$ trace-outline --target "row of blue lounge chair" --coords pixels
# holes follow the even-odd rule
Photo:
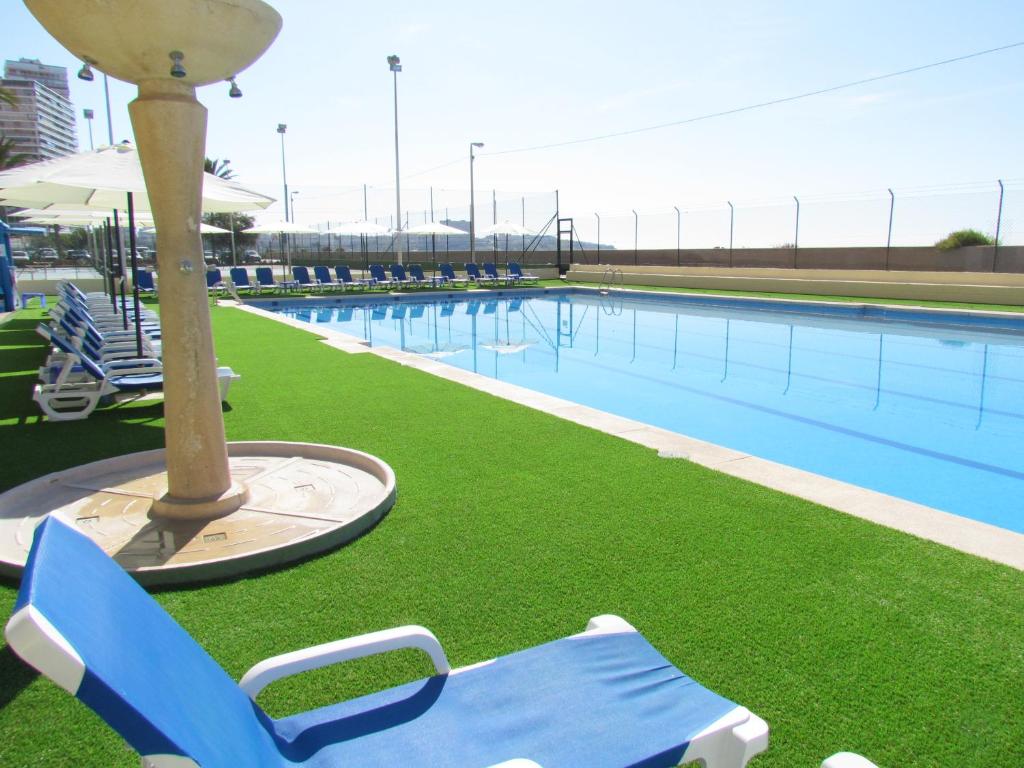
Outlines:
[[[40,323],[36,331],[50,342],[52,349],[45,363],[39,370],[39,383],[34,387],[33,398],[51,421],[86,419],[99,405],[127,394],[135,395],[162,391],[163,383],[160,328],[157,316],[145,308],[140,311],[142,338],[141,350],[135,334],[133,309],[128,310],[129,330],[124,329],[124,315],[114,313],[109,298],[103,294],[86,294],[70,282],[58,286],[58,303],[49,310],[50,324]],[[230,384],[240,377],[229,368],[220,366],[217,371],[222,400],[226,399]]]
[[[271,267],[256,267],[255,280],[251,279],[248,270],[243,267],[232,267],[229,272],[230,285],[237,291],[256,293],[267,291],[303,290],[309,291],[395,289],[429,287],[484,286],[536,284],[539,279],[536,275],[524,273],[519,263],[509,262],[505,274],[500,274],[495,263],[464,264],[464,275],[458,275],[451,264],[439,264],[439,273],[428,277],[419,264],[408,265],[393,264],[388,268],[389,276],[381,264],[369,264],[369,276],[356,278],[347,265],[336,265],[333,276],[328,266],[314,265],[312,277],[308,266],[292,266],[292,280],[278,281]],[[227,290],[228,284],[220,269],[215,268],[206,272],[207,289],[212,293]],[[140,291],[156,293],[158,287],[151,272],[140,272],[137,278]]]

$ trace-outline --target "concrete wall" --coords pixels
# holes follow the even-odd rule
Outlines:
[[[925,272],[917,271],[786,269],[630,266],[620,266],[622,284],[691,288],[874,298],[928,300],[1011,305],[1024,305],[1024,275],[1007,273]],[[607,267],[599,265],[574,265],[568,276],[571,281],[601,283],[606,279]],[[619,283],[619,275],[615,275],[615,283]]]
[[[859,247],[855,248],[805,248],[793,249],[771,248],[735,249],[730,257],[729,249],[682,249],[678,255],[678,265],[695,266],[818,269],[843,269],[915,271],[992,272],[1024,273],[1024,246],[1002,246],[997,250],[992,246],[976,246],[944,251],[929,247],[894,247],[887,252],[886,248]],[[677,266],[677,252],[673,249],[652,250],[587,251],[578,261],[595,264]]]

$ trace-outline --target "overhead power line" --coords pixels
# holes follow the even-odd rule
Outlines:
[[[1024,40],[999,47],[988,49],[922,65],[807,92],[721,111],[654,125],[570,140],[497,151],[480,153],[478,157],[489,157],[549,149],[610,139],[694,123],[794,101],[880,81],[939,67],[1023,46]]]

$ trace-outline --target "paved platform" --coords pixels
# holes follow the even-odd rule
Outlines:
[[[369,530],[393,506],[396,496],[395,474],[386,463],[368,454],[336,446],[282,442],[239,442],[228,444],[232,479],[249,487],[248,499],[239,510],[218,518],[194,521],[156,517],[149,512],[153,501],[167,490],[163,450],[148,451],[87,464],[38,478],[0,495],[0,573],[17,577],[24,565],[36,525],[46,514],[55,514],[90,536],[141,583],[151,585],[187,583],[229,577],[298,560],[337,547]]]

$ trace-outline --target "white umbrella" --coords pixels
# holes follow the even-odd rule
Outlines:
[[[387,228],[372,222],[364,221],[357,221],[349,223],[340,224],[330,228],[320,234],[349,236],[370,235],[383,235],[391,233]]]
[[[248,233],[259,234],[278,234],[282,243],[287,243],[283,235],[290,234],[320,234],[317,230],[307,226],[297,224],[297,222],[279,221],[261,224],[241,231]],[[290,270],[291,264],[291,257],[290,250],[286,249],[286,256],[287,266]],[[283,277],[287,280],[287,272],[285,272]],[[284,263],[281,268],[284,270]]]
[[[528,229],[507,220],[475,232],[478,238],[500,235],[532,236],[534,233]]]
[[[277,221],[257,225],[241,231],[248,233],[261,234],[319,234],[318,230],[304,225],[300,225],[294,222]]]
[[[109,209],[127,210],[126,193],[132,193],[135,211],[150,211],[144,177],[135,147],[130,144],[119,144],[22,166],[0,173],[0,204],[26,207],[67,209],[71,206],[81,206],[93,209]],[[266,208],[273,203],[274,199],[206,173],[203,177],[203,211],[208,212],[239,212]]]
[[[201,221],[199,230],[201,234],[230,234],[232,230],[221,228]],[[155,234],[157,230],[155,226],[143,228],[141,232],[148,234]]]
[[[403,230],[403,233],[409,235],[467,235],[468,233],[462,230],[437,222],[428,222],[420,225],[413,226]]]

